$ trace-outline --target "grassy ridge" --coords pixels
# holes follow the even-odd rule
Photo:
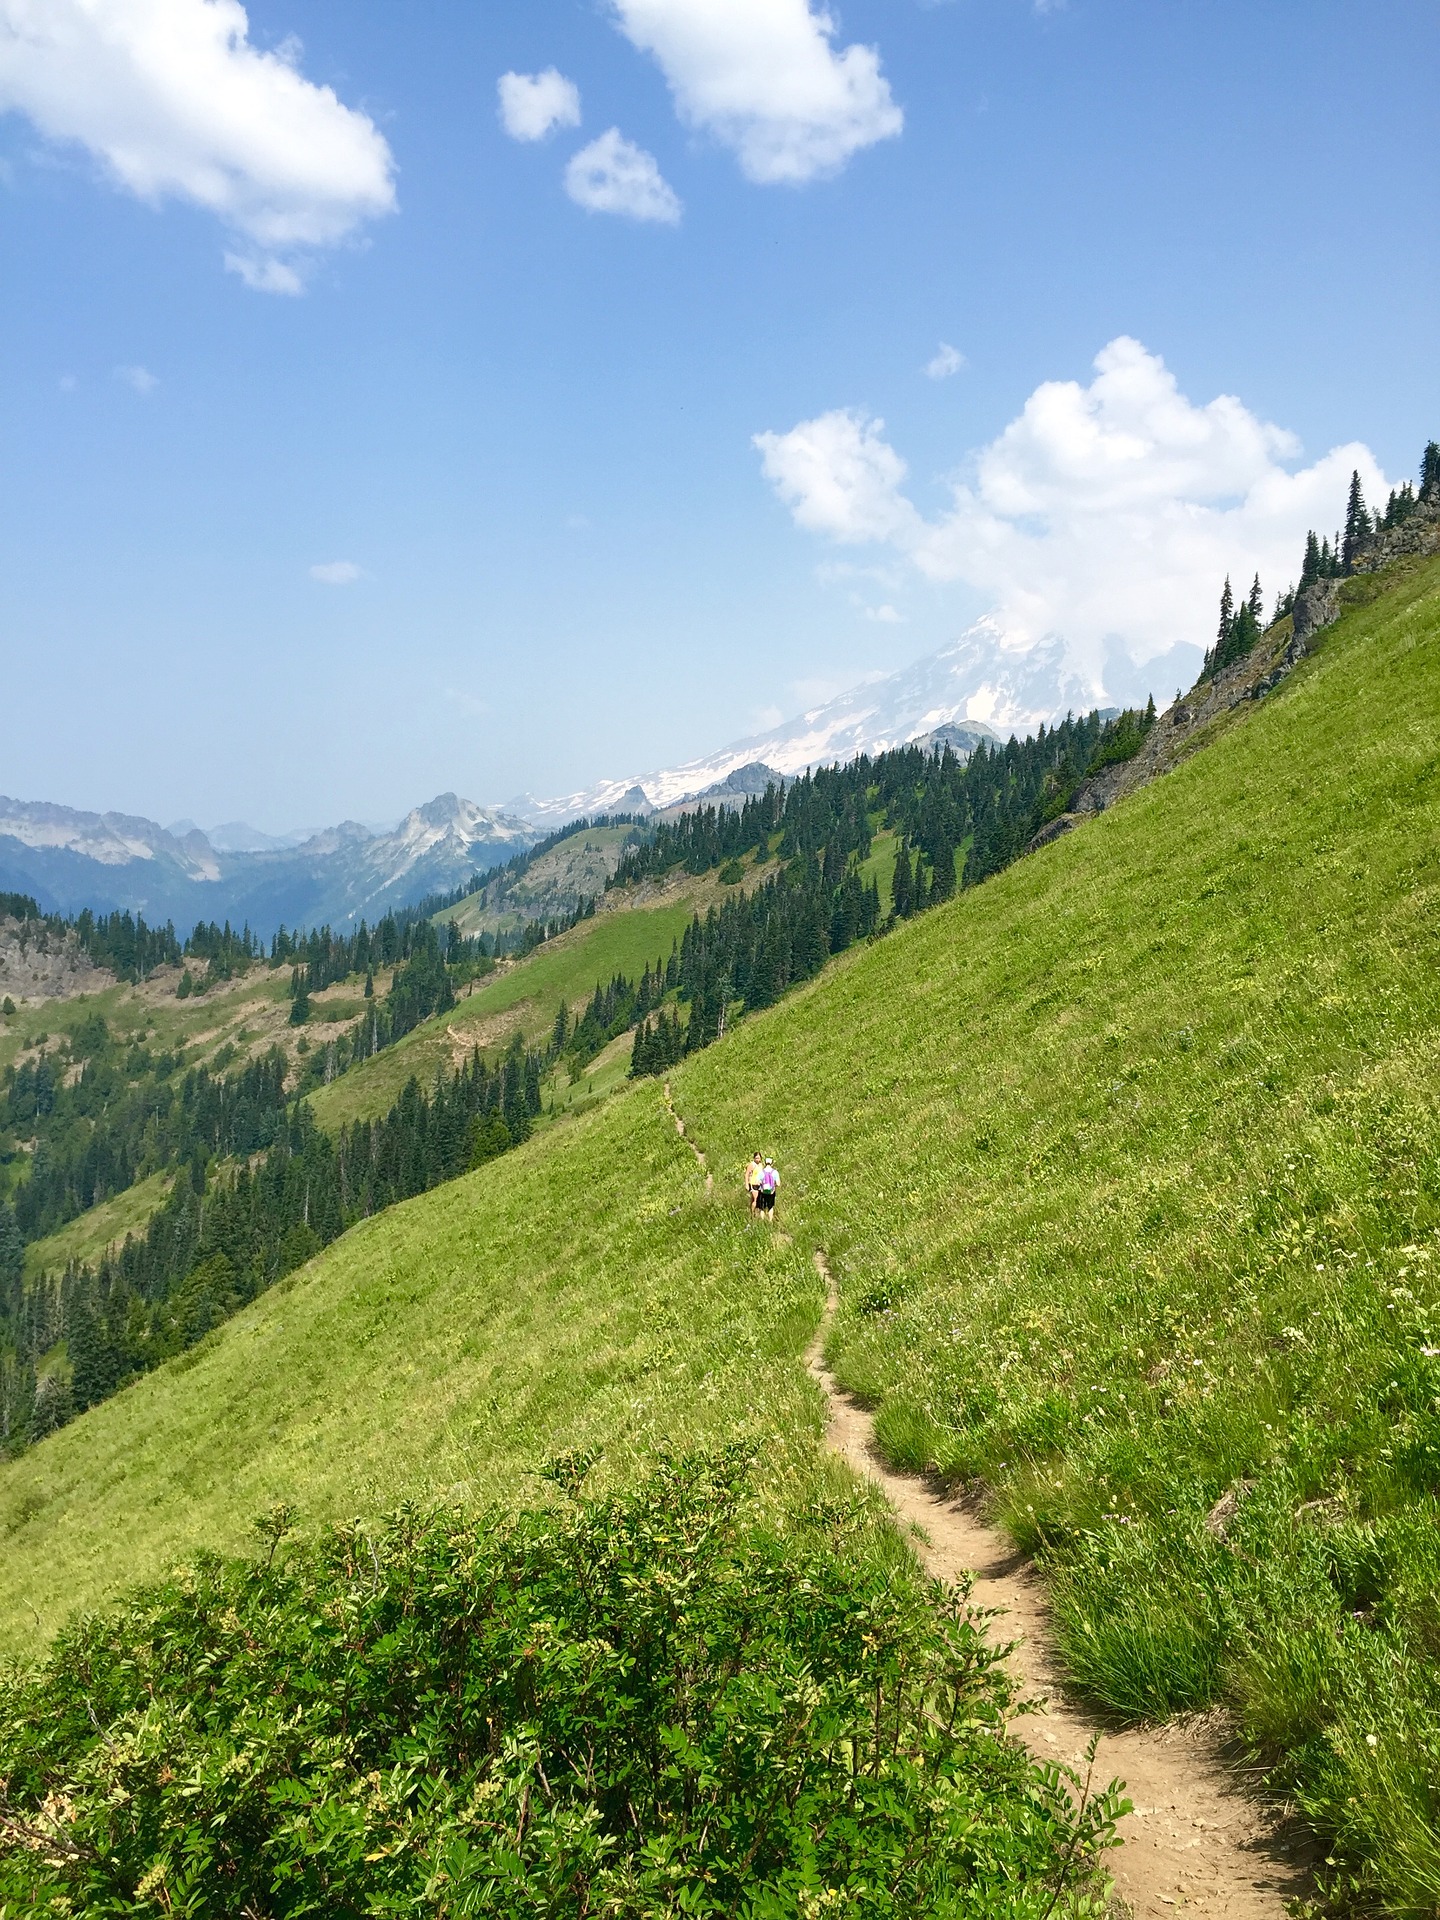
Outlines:
[[[790,1359],[818,1318],[819,1289],[804,1254],[709,1201],[652,1083],[469,1177],[368,1221],[201,1344],[0,1470],[0,1634],[11,1646],[54,1630],[74,1604],[94,1603],[121,1582],[152,1575],[198,1545],[235,1546],[270,1502],[293,1500],[309,1521],[379,1511],[413,1494],[515,1499],[552,1449],[604,1446],[606,1473],[618,1477],[659,1438],[705,1441],[744,1425],[782,1452],[818,1431],[817,1398]]]
[[[522,962],[482,981],[450,1012],[429,1021],[311,1097],[317,1120],[327,1129],[387,1111],[412,1075],[426,1085],[441,1067],[448,1070],[475,1039],[488,1048],[504,1042],[517,1030],[531,1041],[549,1032],[562,998],[573,1009],[618,972],[637,979],[646,965],[669,956],[672,941],[682,934],[695,909],[688,891],[681,900],[601,914],[541,947]]]
[[[173,1176],[161,1173],[149,1176],[87,1211],[54,1232],[25,1246],[25,1273],[27,1278],[62,1272],[72,1262],[95,1265],[110,1247],[125,1240],[128,1234],[142,1232],[169,1192]]]
[[[1366,1887],[1399,1911],[1428,1912],[1440,1898],[1437,1489],[1440,1485],[1440,1046],[1440,561],[1395,578],[1345,617],[1286,687],[1161,783],[972,893],[861,952],[676,1072],[675,1097],[715,1170],[722,1198],[707,1206],[649,1087],[363,1229],[224,1331],[191,1368],[147,1379],[0,1473],[0,1623],[14,1641],[73,1599],[98,1596],[197,1540],[231,1540],[267,1498],[291,1497],[317,1516],[410,1493],[506,1492],[556,1445],[608,1441],[619,1476],[653,1437],[720,1434],[748,1424],[799,1441],[815,1430],[815,1406],[793,1361],[818,1302],[801,1250],[761,1240],[725,1193],[755,1143],[781,1157],[787,1224],[831,1250],[844,1290],[833,1354],[844,1379],[879,1403],[882,1439],[897,1460],[987,1478],[1016,1534],[1047,1556],[1071,1661],[1090,1690],[1132,1716],[1228,1699],[1258,1751],[1280,1763]]]
[[[1088,1689],[1127,1715],[1159,1716],[1224,1698],[1366,1882],[1401,1910],[1430,1912],[1440,1900],[1440,1637],[1440,881],[1440,563],[1428,563],[1347,614],[1288,687],[1166,780],[959,902],[904,929],[678,1075],[677,1097],[720,1164],[757,1139],[782,1156],[807,1234],[831,1246],[845,1289],[833,1354],[845,1382],[878,1404],[881,1439],[897,1462],[988,1480],[1011,1530],[1050,1561],[1068,1657]]]

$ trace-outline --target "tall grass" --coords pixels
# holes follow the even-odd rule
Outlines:
[[[678,1076],[677,1100],[720,1165],[757,1140],[780,1155],[805,1233],[830,1246],[845,1286],[833,1357],[844,1382],[878,1404],[881,1441],[899,1464],[989,1483],[1002,1521],[1049,1566],[1068,1661],[1097,1700],[1138,1719],[1228,1702],[1252,1746],[1328,1834],[1353,1888],[1401,1912],[1430,1913],[1440,1904],[1440,1111],[1440,562],[1391,577],[1382,596],[1349,612],[1292,682],[1168,779],[945,910],[909,926]]]
[[[365,1228],[229,1327],[183,1372],[154,1375],[0,1472],[0,1629],[15,1643],[63,1614],[203,1540],[225,1546],[271,1498],[293,1498],[316,1519],[387,1504],[402,1493],[521,1497],[537,1461],[560,1445],[601,1445],[617,1481],[634,1474],[653,1443],[760,1434],[782,1476],[806,1456],[819,1408],[794,1361],[819,1309],[805,1247],[826,1245],[844,1289],[832,1356],[845,1382],[878,1404],[881,1440],[898,1462],[989,1483],[1000,1517],[1048,1566],[1068,1659],[1094,1697],[1140,1719],[1225,1702],[1255,1751],[1317,1821],[1352,1892],[1400,1914],[1440,1905],[1440,1528],[1440,561],[1389,576],[1280,690],[1165,780],[980,888],[859,953],[677,1071],[674,1097],[719,1181],[711,1204],[649,1087]],[[756,1144],[779,1157],[790,1246],[750,1225],[728,1190]]]

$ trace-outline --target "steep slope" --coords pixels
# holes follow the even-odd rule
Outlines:
[[[1440,1899],[1440,1696],[1434,1676],[1440,1472],[1440,1050],[1440,561],[1368,581],[1314,656],[1202,754],[1031,858],[865,950],[678,1071],[673,1094],[720,1183],[707,1206],[651,1086],[361,1230],[199,1350],[0,1471],[8,1538],[0,1579],[5,1632],[20,1640],[75,1599],[93,1598],[196,1540],[233,1541],[266,1498],[290,1497],[317,1516],[412,1494],[511,1489],[555,1445],[606,1442],[619,1475],[645,1440],[735,1429],[804,1437],[817,1407],[787,1363],[820,1305],[803,1244],[827,1246],[842,1289],[831,1357],[842,1380],[879,1404],[879,1435],[897,1461],[988,1480],[1001,1516],[1050,1569],[1069,1661],[1087,1688],[1125,1715],[1158,1716],[1220,1700],[1325,1831],[1366,1894],[1415,1913]],[[758,1143],[781,1157],[784,1220],[802,1246],[767,1245],[727,1198],[729,1172]]]

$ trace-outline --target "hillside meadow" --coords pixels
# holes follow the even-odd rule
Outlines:
[[[1124,1716],[1151,1719],[1226,1701],[1253,1749],[1328,1833],[1365,1894],[1418,1914],[1440,1904],[1440,1509],[1440,562],[1347,586],[1352,607],[1288,684],[1172,775],[946,909],[902,929],[677,1075],[677,1099],[717,1163],[735,1162],[753,1140],[782,1160],[791,1222],[829,1249],[844,1290],[831,1356],[844,1383],[879,1408],[879,1436],[894,1462],[989,1485],[998,1515],[1050,1567],[1066,1655],[1085,1689]]]
[[[676,1072],[673,1097],[718,1178],[710,1201],[652,1086],[639,1086],[472,1176],[366,1224],[196,1350],[0,1470],[0,1624],[11,1645],[35,1645],[72,1603],[95,1601],[202,1542],[233,1545],[268,1502],[288,1499],[314,1520],[418,1498],[520,1498],[545,1455],[564,1446],[605,1447],[603,1472],[624,1483],[657,1442],[763,1435],[781,1477],[806,1459],[819,1410],[797,1360],[820,1309],[809,1249],[827,1247],[843,1293],[830,1356],[846,1384],[878,1406],[881,1441],[896,1462],[988,1485],[998,1515],[1049,1570],[1065,1648],[1081,1685],[1121,1715],[1148,1719],[1222,1703],[1253,1752],[1320,1826],[1357,1897],[1419,1915],[1440,1903],[1440,1698],[1435,1621],[1440,1580],[1440,1114],[1440,561],[1349,585],[1350,610],[1290,680],[1164,780],[976,890],[858,951]],[[751,1226],[733,1194],[743,1156],[757,1144],[781,1161],[783,1240]]]

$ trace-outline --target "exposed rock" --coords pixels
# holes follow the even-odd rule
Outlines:
[[[1044,825],[1030,842],[1027,851],[1034,851],[1054,841],[1073,829],[1078,823],[1076,815],[1072,812],[1067,812]]]
[[[84,992],[94,992],[115,984],[112,974],[94,966],[72,934],[57,936],[35,921],[0,917],[0,995],[22,1000],[62,999]]]
[[[1303,589],[1297,597],[1292,617],[1292,651],[1296,660],[1303,657],[1314,634],[1333,623],[1340,611],[1340,590],[1343,580],[1332,578],[1318,581]]]
[[[1245,1496],[1249,1493],[1254,1485],[1253,1481],[1243,1479],[1222,1495],[1209,1512],[1204,1523],[1207,1532],[1214,1538],[1224,1540]]]
[[[1440,496],[1419,502],[1411,514],[1398,526],[1377,535],[1364,547],[1356,558],[1355,572],[1376,572],[1398,558],[1410,556],[1427,556],[1440,552]]]

